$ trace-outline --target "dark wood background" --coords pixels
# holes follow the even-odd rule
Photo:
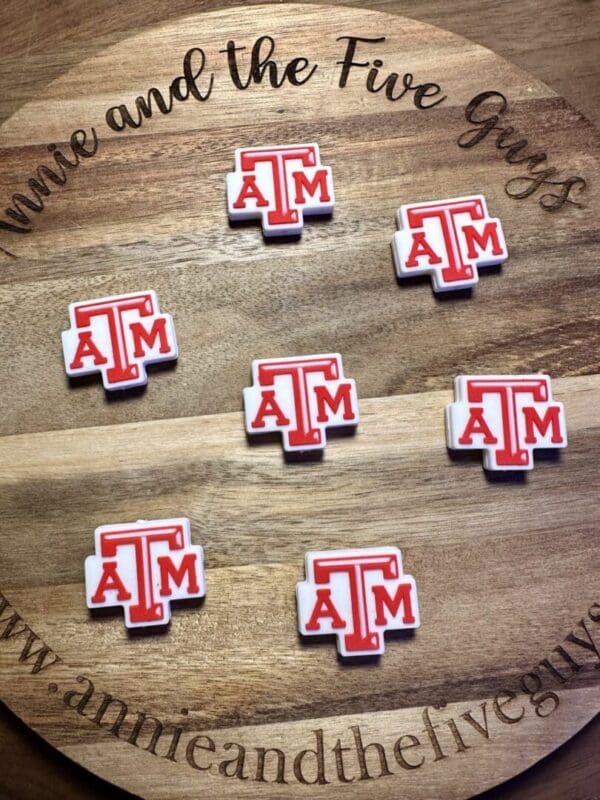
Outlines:
[[[489,47],[546,82],[594,122],[600,124],[600,8],[588,0],[550,0],[526,3],[511,0],[501,3],[472,0],[450,5],[442,0],[370,2],[345,3],[411,16],[460,34]],[[0,9],[0,123],[42,90],[47,83],[87,57],[113,43],[160,22],[198,11],[236,5],[236,1],[196,2],[189,0],[130,0],[126,3],[109,0],[5,0]],[[0,706],[0,796],[8,798],[80,798],[127,797],[66,760],[23,726],[6,708]],[[599,743],[600,725],[598,719],[557,752],[512,782],[485,795],[490,798],[567,798],[571,800],[592,800],[600,791]]]

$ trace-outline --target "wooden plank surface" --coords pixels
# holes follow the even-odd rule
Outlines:
[[[379,14],[346,10],[323,20],[321,37],[310,45],[320,11],[317,6],[280,25],[280,58],[302,52],[321,67],[306,85],[238,90],[229,77],[222,45],[239,35],[234,12],[206,30],[200,21],[159,27],[104,53],[50,85],[39,99],[19,110],[1,129],[0,193],[9,199],[46,158],[48,142],[67,142],[74,128],[97,129],[98,152],[70,175],[66,186],[50,196],[26,235],[0,229],[1,297],[6,322],[0,348],[0,380],[5,388],[2,434],[238,410],[252,358],[339,351],[365,397],[446,388],[458,372],[551,370],[554,376],[596,371],[599,321],[590,293],[595,291],[600,203],[592,188],[598,176],[597,132],[543,85],[480,47],[463,43],[453,35],[405,19],[373,51],[388,70],[410,71],[416,83],[438,83],[444,102],[429,109],[416,109],[412,93],[396,102],[366,91],[364,69],[339,88],[339,64],[347,45],[337,40],[344,25],[355,25],[363,38],[385,35]],[[60,366],[62,359],[55,331],[68,327],[68,302],[151,287],[158,293],[163,309],[173,314],[182,352],[177,368],[154,374],[147,392],[125,402],[108,402],[94,381],[69,387],[61,369],[50,369],[40,383],[36,363]],[[434,297],[424,282],[395,287],[390,251],[395,211],[404,198],[415,202],[441,196],[463,196],[484,189],[491,213],[501,217],[511,257],[504,270],[485,275],[471,297],[448,302]],[[308,141],[317,133],[323,158],[335,171],[338,208],[332,220],[310,223],[299,241],[264,245],[256,225],[231,226],[223,212],[223,180],[239,142]],[[539,202],[561,186],[542,186],[529,197],[518,201],[506,194],[506,182],[517,180],[518,191],[535,181],[521,164],[508,164],[490,136],[472,148],[459,147],[456,141],[474,127],[464,114],[473,97],[490,88],[510,98],[502,123],[530,141],[526,153],[545,152],[558,184],[580,174],[591,188],[569,192],[569,202],[552,215]],[[139,129],[114,133],[104,121],[105,111],[155,86],[165,89],[181,71],[183,56],[192,42],[202,41],[216,88],[208,103],[180,102],[170,114],[148,119]],[[244,27],[249,47],[271,23],[257,12]],[[154,52],[150,76],[142,53]],[[490,115],[499,105],[493,102],[479,113]]]
[[[315,796],[363,796],[363,780],[370,780],[370,797],[397,797],[398,787],[410,798],[467,797],[520,771],[591,719],[600,700],[599,657],[592,646],[600,619],[594,579],[599,570],[596,537],[598,480],[588,478],[589,462],[599,454],[600,412],[596,403],[600,380],[597,376],[558,380],[555,396],[567,406],[571,446],[561,459],[541,462],[526,481],[488,481],[473,458],[453,464],[441,444],[444,410],[450,391],[363,400],[360,433],[333,441],[323,463],[285,464],[277,444],[249,445],[241,434],[240,413],[6,437],[0,441],[4,556],[0,584],[13,607],[61,660],[32,676],[33,659],[22,659],[23,635],[10,637],[0,651],[0,668],[9,704],[45,738],[79,763],[141,795],[159,798],[193,796],[200,781],[196,765],[208,766],[204,790],[216,797],[300,796],[305,790],[291,762],[322,731],[327,785],[314,787]],[[381,662],[351,668],[341,664],[329,642],[306,646],[295,634],[294,584],[302,578],[304,551],[321,547],[368,546],[384,541],[401,546],[406,567],[418,576],[423,626],[413,638],[390,642]],[[194,539],[205,547],[208,591],[204,606],[178,611],[166,636],[128,637],[119,615],[91,620],[81,600],[81,564],[90,547],[90,530],[108,520],[171,516],[184,506],[190,514]],[[391,758],[399,735],[422,734],[425,709],[438,726],[440,753],[423,740],[421,769],[400,768]],[[140,710],[157,718],[168,732],[181,727],[181,752],[175,765],[165,758],[170,737],[166,732],[152,755],[144,751],[150,732],[142,733],[137,747],[127,744]],[[561,643],[582,668],[565,680],[524,678]],[[385,763],[396,780],[381,777],[377,757],[362,768],[352,743],[356,735],[385,749]],[[257,759],[261,748],[278,747],[286,756],[282,781],[270,769],[265,780]],[[233,782],[223,774],[232,742],[244,750],[244,780]],[[126,716],[109,737],[119,706],[97,716],[105,691],[126,705]],[[80,715],[69,708],[67,693],[94,688]],[[331,754],[339,738],[348,749],[344,768]],[[458,746],[445,724],[453,718],[462,734]],[[564,641],[589,631],[588,648]],[[194,754],[195,734],[211,751]]]
[[[518,203],[504,196],[501,190],[504,163],[494,159],[495,152],[491,149],[468,163],[464,151],[458,150],[450,160],[451,184],[461,191],[460,176],[463,172],[465,181],[479,170],[498,189],[494,192],[495,212],[504,220],[517,249],[511,250],[511,256],[519,263],[527,262],[520,285],[513,283],[507,296],[508,287],[499,285],[501,275],[484,277],[468,309],[459,308],[458,319],[465,330],[484,329],[489,336],[482,344],[479,340],[470,347],[458,333],[454,341],[451,328],[457,321],[457,308],[445,304],[437,305],[424,285],[409,288],[410,305],[408,309],[401,289],[394,287],[398,297],[389,298],[390,267],[388,254],[384,254],[377,230],[367,226],[359,227],[363,249],[355,254],[355,266],[347,271],[341,284],[339,278],[348,259],[343,245],[351,230],[355,240],[359,216],[361,196],[347,195],[347,206],[352,212],[340,221],[336,242],[325,236],[318,227],[303,240],[308,250],[299,245],[292,254],[285,257],[285,269],[298,274],[297,297],[292,286],[291,293],[298,319],[306,319],[307,308],[315,306],[314,319],[306,331],[292,325],[295,343],[303,349],[323,349],[323,340],[333,333],[316,318],[331,301],[343,301],[345,320],[362,320],[363,327],[357,337],[355,328],[346,325],[344,349],[356,356],[345,356],[348,374],[358,378],[367,395],[418,392],[447,386],[449,377],[460,368],[484,368],[509,361],[510,368],[530,369],[547,368],[550,361],[554,374],[571,375],[597,371],[596,341],[597,331],[591,298],[582,291],[594,271],[597,211],[592,201],[588,207],[575,215],[567,207],[558,220],[553,216],[552,225],[546,224],[547,214],[533,204]],[[196,308],[190,306],[189,284],[185,275],[196,256],[184,248],[183,258],[170,261],[173,239],[185,233],[189,220],[181,215],[190,206],[169,205],[166,237],[156,236],[152,221],[144,220],[143,207],[135,214],[135,181],[134,168],[143,155],[144,147],[130,136],[124,161],[121,155],[114,168],[105,163],[108,185],[115,180],[125,181],[131,192],[122,200],[129,210],[133,202],[133,217],[143,232],[142,241],[131,242],[130,234],[126,230],[123,239],[117,232],[117,248],[111,252],[98,221],[105,220],[111,244],[119,221],[99,196],[90,196],[89,189],[72,187],[69,197],[81,209],[85,203],[92,203],[66,232],[61,224],[68,206],[64,203],[47,217],[35,236],[15,249],[21,249],[18,266],[9,258],[3,265],[5,306],[10,311],[7,342],[9,352],[18,341],[26,352],[34,352],[51,363],[56,354],[45,343],[51,340],[51,331],[65,327],[64,309],[67,298],[72,299],[72,293],[90,285],[125,284],[134,269],[137,276],[150,278],[171,306],[165,310],[174,311],[195,356],[186,363],[182,361],[175,373],[160,373],[151,377],[151,393],[124,406],[105,403],[97,385],[93,383],[77,389],[77,403],[72,403],[70,394],[62,378],[52,377],[39,393],[27,382],[25,373],[15,375],[13,366],[3,377],[5,385],[9,376],[13,379],[14,393],[7,398],[8,413],[4,420],[4,432],[10,434],[102,424],[121,424],[128,419],[146,420],[150,417],[188,416],[239,407],[239,389],[246,383],[249,360],[260,345],[273,340],[273,332],[278,331],[279,319],[271,310],[274,295],[276,309],[290,297],[290,290],[277,295],[276,280],[282,265],[273,266],[254,252],[257,231],[253,227],[236,232],[236,240],[231,244],[241,248],[241,258],[234,276],[223,277],[224,261],[232,258],[232,252],[226,248],[203,264],[216,269],[210,288]],[[542,137],[556,157],[576,166],[597,180],[597,165],[587,154],[591,149],[594,133],[585,122],[567,115],[561,103],[536,82],[523,79],[515,72],[502,76],[502,86],[509,86],[520,100],[516,107],[516,121],[524,124],[537,123],[540,127],[526,130],[534,139]],[[377,171],[381,133],[386,149],[395,145],[395,132],[391,132],[391,113],[379,108],[371,114],[365,128],[371,135],[371,156],[363,173],[352,172],[350,158],[351,128],[344,132],[346,117],[345,108],[329,109],[336,126],[328,134],[336,169],[345,174],[348,185],[358,180],[369,189],[366,196],[377,197],[378,204],[372,211],[372,220],[390,213],[395,203],[393,191],[386,195],[388,176]],[[58,494],[56,482],[35,462],[32,473],[9,497],[17,497],[23,525],[31,505],[32,492],[41,489],[43,498],[57,504],[55,513],[40,522],[50,536],[56,517],[64,508],[77,513],[71,520],[72,531],[80,533],[93,508],[79,506],[76,496],[82,484],[80,478],[69,487],[67,476],[63,475]],[[11,148],[18,148],[24,142],[43,144],[36,117],[42,112],[50,130],[58,131],[62,121],[56,113],[58,100],[62,108],[76,84],[80,89],[86,77],[78,73],[76,83],[68,79],[45,94],[41,103],[17,116],[4,131]],[[161,133],[154,137],[160,152],[171,155],[172,171],[164,176],[165,183],[173,182],[173,194],[181,190],[181,163],[173,153],[193,147],[185,135],[190,120],[184,116],[179,119],[161,119]],[[411,170],[415,169],[424,192],[432,191],[439,181],[439,174],[431,171],[436,151],[444,145],[444,139],[434,137],[409,151]],[[43,452],[48,452],[50,442],[60,451],[69,450],[79,437],[68,432],[55,434],[56,440],[17,436],[6,441],[18,445],[18,459],[6,462],[27,470],[26,454],[31,443],[41,442]],[[115,96],[130,83],[136,68],[135,58],[128,64],[124,47],[118,74],[110,74],[110,61],[99,60],[101,86]],[[327,253],[326,296],[305,293],[311,275],[304,264],[309,253],[320,259]],[[211,176],[222,176],[230,167],[230,154],[235,136],[226,133],[223,140],[210,156],[208,172],[202,173],[210,184]],[[128,498],[115,494],[112,478],[101,476],[101,484],[105,486],[106,500],[94,507],[99,521],[105,521],[109,510],[129,511]],[[238,546],[232,552],[225,540],[217,542],[226,561],[216,569],[226,569],[249,566],[263,552],[254,548],[255,542],[242,538],[249,561],[237,564]],[[39,151],[32,147],[23,149],[11,165],[3,159],[3,179],[9,186],[17,171],[34,163]],[[40,319],[41,330],[33,341],[27,340],[28,330],[18,326],[18,313],[31,317],[32,309],[40,307],[42,298],[51,303]],[[0,586],[10,585],[20,573],[25,548],[10,540],[16,549],[11,559],[5,560],[7,584],[0,579]],[[451,74],[446,81],[455,98],[465,99],[477,82],[476,77],[462,72],[454,85]],[[266,320],[257,340],[246,341],[239,334],[239,320],[247,318]],[[406,109],[400,114],[408,141],[419,138],[421,132],[417,113]],[[455,101],[436,114],[441,128],[455,125],[459,117],[460,103]],[[219,340],[232,334],[235,338],[232,347],[236,355],[234,364],[227,362],[227,381],[222,381],[224,362]],[[414,503],[408,518],[413,519],[426,499],[420,489],[415,471],[413,495]],[[242,291],[241,287],[252,286],[253,281],[275,287],[274,292],[266,297]],[[582,509],[581,523],[584,529],[577,547],[586,548],[586,525],[594,525],[593,506],[590,501],[588,519]],[[437,333],[439,341],[433,340],[427,353],[405,341],[408,330],[418,343]],[[547,522],[555,510],[554,501],[548,506],[546,492],[538,496],[540,513]],[[297,118],[278,122],[277,135],[285,135],[299,127]],[[351,304],[358,284],[368,297],[367,309],[361,309]],[[164,279],[156,270],[142,266],[150,250],[167,275]],[[493,61],[479,51],[474,51],[480,66],[479,77],[492,67]],[[579,465],[584,492],[598,490],[586,476],[586,460]],[[573,383],[574,396],[580,397],[596,387],[583,378],[584,384]],[[429,544],[432,533],[423,520],[415,534],[423,537],[422,548]],[[214,118],[206,123],[212,134],[227,127],[216,112]],[[411,61],[426,70],[433,61],[426,55],[415,62],[416,50],[410,50]],[[482,319],[492,302],[494,306],[496,328],[489,335],[489,317]],[[162,67],[158,58],[153,66],[152,77],[168,75],[169,63]],[[152,492],[148,476],[134,479],[133,486],[140,480],[142,492]],[[220,224],[217,215],[201,214],[209,228]],[[439,404],[440,396],[426,393],[421,398],[425,404]],[[174,479],[163,476],[158,484],[169,493]],[[288,329],[277,334],[280,348],[289,342]],[[219,719],[221,723],[233,712],[224,701]],[[80,576],[62,576],[72,591]],[[42,618],[26,618],[35,629],[44,625]],[[173,380],[178,381],[177,402],[172,404]],[[239,510],[234,518],[236,533],[244,515]],[[219,528],[224,534],[228,529],[224,517],[218,517]],[[86,761],[96,749],[93,741],[88,750],[83,746]],[[532,302],[533,290],[544,286],[540,298]],[[423,688],[423,703],[432,692],[427,682]],[[90,440],[95,448],[102,432],[94,432]],[[180,420],[186,439],[190,435],[186,428],[191,420]],[[191,386],[192,400],[187,404],[184,389]],[[52,253],[40,252],[48,240],[52,245]],[[335,446],[346,452],[348,442],[336,441]],[[315,652],[326,654],[327,648],[310,648],[310,656]],[[451,46],[449,39],[440,39],[440,49]],[[402,180],[396,176],[395,191],[402,191]],[[529,505],[532,495],[528,485],[524,501]],[[545,119],[555,120],[559,124],[549,126],[541,123]],[[271,588],[267,576],[260,574],[266,589]],[[459,701],[472,696],[459,691],[457,697]],[[69,53],[71,38],[68,34],[64,52]],[[347,710],[343,702],[335,712],[344,714]],[[280,453],[275,450],[269,453],[280,463]],[[522,311],[516,326],[514,308]],[[312,474],[327,478],[327,469]],[[280,526],[288,518],[283,516],[274,521]],[[101,102],[95,107],[92,95],[89,108],[102,108]],[[527,750],[522,759],[526,761],[534,750]],[[593,461],[593,452],[585,452],[585,458]],[[134,252],[128,254],[124,245],[132,245]],[[112,446],[114,431],[105,440]],[[203,371],[203,363],[211,364],[209,372]],[[580,722],[578,699],[574,704],[578,710],[575,716]],[[367,515],[369,523],[378,522],[378,514],[372,519]],[[236,697],[235,691],[227,701],[234,704]],[[92,471],[92,479],[95,486],[99,477]],[[571,493],[574,483],[562,486]],[[387,57],[391,65],[394,54],[391,50]],[[187,244],[193,247],[199,244],[188,239]],[[264,458],[266,451],[259,447],[260,457]],[[266,716],[269,723],[276,723],[277,719]],[[544,232],[543,238],[536,235],[541,227]],[[110,153],[111,159],[119,148],[114,147]],[[71,462],[72,473],[80,469]],[[346,544],[348,540],[344,534],[339,541]],[[564,275],[564,268],[568,263],[568,276]],[[61,565],[53,564],[61,575]],[[20,588],[14,584],[12,596]],[[399,507],[397,516],[406,513]],[[582,615],[586,609],[573,610]],[[540,540],[535,540],[536,549],[540,547]],[[557,466],[544,464],[541,469]],[[500,512],[494,508],[495,520]],[[479,697],[491,686],[486,685]],[[291,324],[288,313],[285,324]],[[402,313],[402,326],[397,322]],[[536,639],[537,645],[547,640]],[[402,139],[402,149],[408,142]],[[353,473],[348,469],[348,481]],[[75,561],[81,564],[79,553]]]
[[[600,123],[600,88],[597,53],[600,27],[600,9],[595,2],[564,0],[547,0],[542,4],[508,0],[502,3],[464,0],[459,4],[450,5],[442,0],[363,0],[335,0],[335,4],[366,8],[414,18],[456,33],[492,49],[507,59],[548,84],[596,124]],[[0,8],[2,47],[0,59],[0,119],[4,119],[37,94],[52,80],[95,53],[151,26],[201,11],[236,6],[235,0],[204,0],[200,8],[196,0],[132,0],[126,4],[111,0],[89,0],[83,5],[70,0],[56,0],[50,5],[35,0],[6,0]]]

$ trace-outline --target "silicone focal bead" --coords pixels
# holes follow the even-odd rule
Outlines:
[[[502,265],[508,256],[502,227],[499,220],[489,217],[485,198],[481,195],[404,205],[397,211],[397,222],[399,230],[395,233],[392,244],[396,272],[399,279],[430,274],[434,292],[470,289],[479,281],[478,268]]]
[[[264,236],[299,236],[303,232],[304,216],[332,214],[334,207],[334,193],[331,167],[321,165],[318,144],[301,144],[285,146],[240,148],[235,151],[235,171],[227,174],[227,201],[229,218],[234,221],[261,219]]]
[[[194,599],[204,597],[206,589],[203,562],[203,547],[191,544],[190,523],[185,517],[99,526],[95,531],[95,555],[88,556],[85,561],[85,581],[87,606],[91,609],[107,608],[121,606],[124,610],[125,625],[129,628],[167,625],[171,619],[171,601]]]
[[[100,372],[105,390],[121,390],[145,385],[148,379],[145,365],[178,359],[178,347],[172,317],[168,314],[161,314],[156,293],[150,290],[146,291],[74,303],[69,304],[70,329],[62,333],[63,352],[66,372],[69,377],[77,377]]]
[[[326,445],[326,431],[327,427],[356,426],[359,421],[358,402],[355,381],[344,377],[341,354],[328,354],[258,360],[252,362],[252,386],[243,390],[245,421],[246,432],[251,435],[281,431],[284,450],[289,452],[296,451],[323,450]]]
[[[384,631],[391,630],[414,629],[420,625],[416,584],[413,577],[403,573],[401,551],[395,547],[375,547],[356,549],[308,552],[305,557],[306,580],[296,585],[299,632],[305,636],[336,634],[338,651],[342,657],[376,656],[385,652]]]
[[[455,378],[455,401],[446,408],[446,435],[448,448],[454,450],[481,450],[483,454],[483,467],[487,470],[531,470],[534,465],[533,452],[535,448],[566,448],[567,436],[564,407],[562,403],[553,401],[550,376],[542,374],[525,375],[468,375]]]

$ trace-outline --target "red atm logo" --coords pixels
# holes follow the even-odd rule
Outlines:
[[[331,168],[321,165],[318,144],[271,147],[245,148],[235,150],[235,171],[227,174],[227,197],[229,218],[235,221],[261,218],[264,236],[301,235],[304,215],[332,213],[334,206],[334,194]]]
[[[74,303],[69,306],[71,328],[62,333],[63,350],[66,372],[71,378],[97,372],[101,373],[105,390],[124,389],[147,384],[147,376],[145,365],[175,359],[179,356],[172,318],[169,314],[161,314],[157,297],[154,291],[143,292]]]
[[[522,375],[459,376],[455,380],[455,401],[446,408],[446,426],[448,447],[452,449],[483,450],[483,467],[489,470],[530,470],[534,467],[533,452],[534,448],[563,448],[567,446],[567,438],[564,408],[561,402],[553,402],[550,377],[542,374]]]
[[[434,291],[439,292],[470,288],[478,282],[478,268],[500,265],[507,259],[508,255],[500,220],[489,217],[485,199],[480,195],[435,202],[428,202],[401,206],[398,212],[397,219],[399,229],[393,238],[393,252],[398,277],[403,278],[426,274],[431,275]]]
[[[203,597],[205,593],[202,547],[191,544],[189,519],[181,518],[101,526],[95,530],[95,554],[85,559],[85,578],[87,606],[92,609],[119,606],[124,608],[126,625],[128,628],[168,624],[171,614],[170,601]]]
[[[252,366],[253,385],[243,390],[246,431],[250,434],[281,432],[285,451],[304,451],[326,448],[326,427],[356,426],[359,421],[357,394],[355,382],[344,377],[341,357],[338,353],[290,358],[279,358],[253,361]]]
[[[416,585],[413,577],[403,573],[401,551],[394,547],[352,549],[350,550],[311,552],[306,554],[306,581],[297,584],[297,598],[299,629],[303,635],[337,635],[338,652],[343,656],[365,656],[382,654],[384,650],[384,631],[416,628],[420,625]]]

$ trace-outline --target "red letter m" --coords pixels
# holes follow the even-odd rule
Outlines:
[[[305,173],[300,171],[293,173],[295,188],[295,203],[302,204],[306,203],[305,191],[309,196],[314,196],[318,188],[320,194],[319,198],[320,202],[329,202],[330,200],[327,183],[327,170],[321,169],[316,171],[315,175],[312,181],[309,180]]]
[[[412,587],[410,583],[403,583],[398,586],[396,593],[393,598],[388,594],[387,589],[383,586],[374,586],[373,589],[376,611],[376,615],[375,624],[382,626],[387,625],[388,621],[384,611],[384,606],[388,609],[393,617],[396,617],[401,606],[404,608],[403,621],[404,624],[413,624],[415,620],[412,608],[411,597],[411,591]]]
[[[492,254],[497,256],[503,253],[499,240],[496,222],[487,222],[484,227],[480,235],[473,225],[465,225],[463,229],[468,250],[468,259],[476,259],[478,254],[475,248],[476,244],[480,251],[486,251],[490,239],[492,243]]]
[[[166,329],[166,319],[162,318],[154,319],[154,321],[150,330],[148,332],[140,322],[133,322],[130,327],[133,338],[134,348],[134,358],[140,358],[145,355],[145,351],[142,345],[142,339],[149,349],[153,348],[156,339],[159,338],[160,342],[159,353],[168,353],[170,350]]]
[[[534,407],[524,407],[523,410],[526,431],[525,442],[528,444],[535,444],[537,440],[534,429],[536,427],[541,436],[545,436],[549,427],[552,426],[552,431],[551,442],[557,444],[562,443],[563,439],[560,430],[560,420],[559,416],[560,408],[557,406],[550,406],[541,419]]]
[[[353,412],[351,398],[351,383],[340,384],[334,397],[333,398],[325,386],[315,386],[315,392],[317,403],[317,422],[328,422],[329,418],[326,408],[328,405],[333,414],[337,413],[341,403],[343,402],[344,411],[343,416],[343,420],[352,420],[355,416]]]
[[[170,577],[177,586],[182,586],[186,571],[188,575],[188,592],[196,594],[199,593],[199,589],[196,576],[196,553],[189,553],[182,558],[179,568],[176,568],[172,560],[169,556],[159,556],[157,560],[160,570],[161,581],[160,596],[171,596],[171,590],[169,582]]]

